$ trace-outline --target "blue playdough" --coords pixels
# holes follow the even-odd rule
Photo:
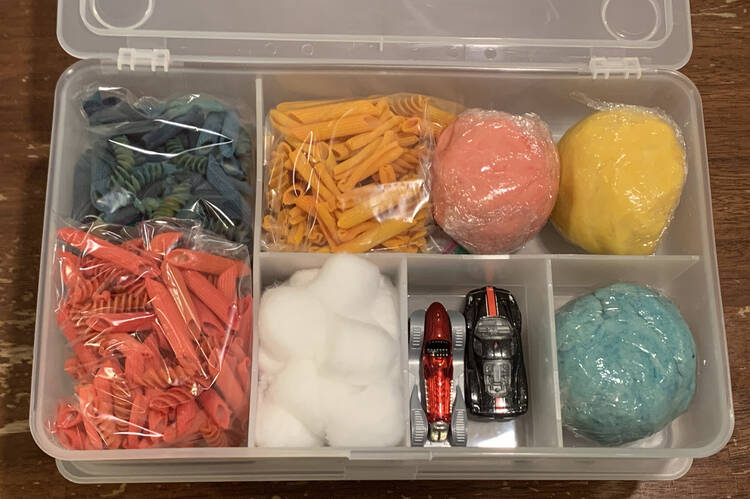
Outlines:
[[[558,362],[563,424],[572,431],[606,445],[618,445],[640,439],[659,431],[688,408],[695,390],[696,359],[694,342],[690,330],[676,307],[667,299],[651,288],[619,282],[567,303],[556,314]]]

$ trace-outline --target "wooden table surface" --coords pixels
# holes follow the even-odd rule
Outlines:
[[[750,496],[750,372],[744,363],[750,362],[750,262],[746,255],[750,238],[749,205],[750,177],[750,0],[708,0],[692,2],[694,47],[691,62],[682,70],[699,88],[703,99],[719,266],[731,368],[736,423],[734,434],[725,448],[712,457],[695,461],[688,475],[674,482],[509,482],[412,482],[160,484],[115,484],[82,486],[69,483],[58,474],[53,460],[37,448],[27,426],[38,270],[54,90],[58,77],[74,60],[59,47],[55,32],[56,1],[48,0],[0,0],[0,144],[5,144],[0,151],[3,178],[0,182],[0,255],[4,255],[0,263],[0,497],[127,497],[152,497],[157,492],[166,497],[221,496],[296,497],[329,496],[446,497],[487,497],[510,494],[521,496],[594,496],[617,497],[630,494],[640,497],[711,495],[716,496]]]

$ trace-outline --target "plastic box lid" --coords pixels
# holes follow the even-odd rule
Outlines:
[[[588,68],[592,58],[636,58],[640,69],[679,69],[689,60],[692,49],[689,0],[266,0],[58,0],[58,38],[64,49],[77,58],[113,59],[124,49],[156,49],[171,62],[238,62],[260,64],[303,64],[314,65],[347,64],[579,70]]]

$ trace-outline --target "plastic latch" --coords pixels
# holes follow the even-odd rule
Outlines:
[[[118,50],[117,65],[118,70],[122,70],[123,67],[128,67],[134,71],[139,64],[150,64],[151,71],[156,71],[158,67],[162,67],[166,73],[169,69],[170,55],[169,49],[140,49],[124,47]]]
[[[607,80],[612,75],[623,75],[627,80],[632,74],[636,78],[641,78],[642,74],[642,69],[638,57],[591,57],[589,65],[589,69],[594,79],[600,76]]]

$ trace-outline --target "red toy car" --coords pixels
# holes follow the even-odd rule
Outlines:
[[[465,341],[465,321],[460,313],[453,311],[449,312],[439,303],[433,303],[427,311],[417,310],[411,314],[409,324],[409,360],[411,372],[418,376],[410,398],[410,414],[411,442],[413,446],[465,446],[467,442],[466,421],[466,408],[460,387]]]
[[[429,427],[429,440],[434,441],[443,441],[447,439],[450,426],[452,410],[453,356],[453,352],[450,319],[446,310],[440,303],[433,303],[427,310],[425,316],[425,328],[422,351],[422,367],[423,387],[425,399],[426,414]]]

